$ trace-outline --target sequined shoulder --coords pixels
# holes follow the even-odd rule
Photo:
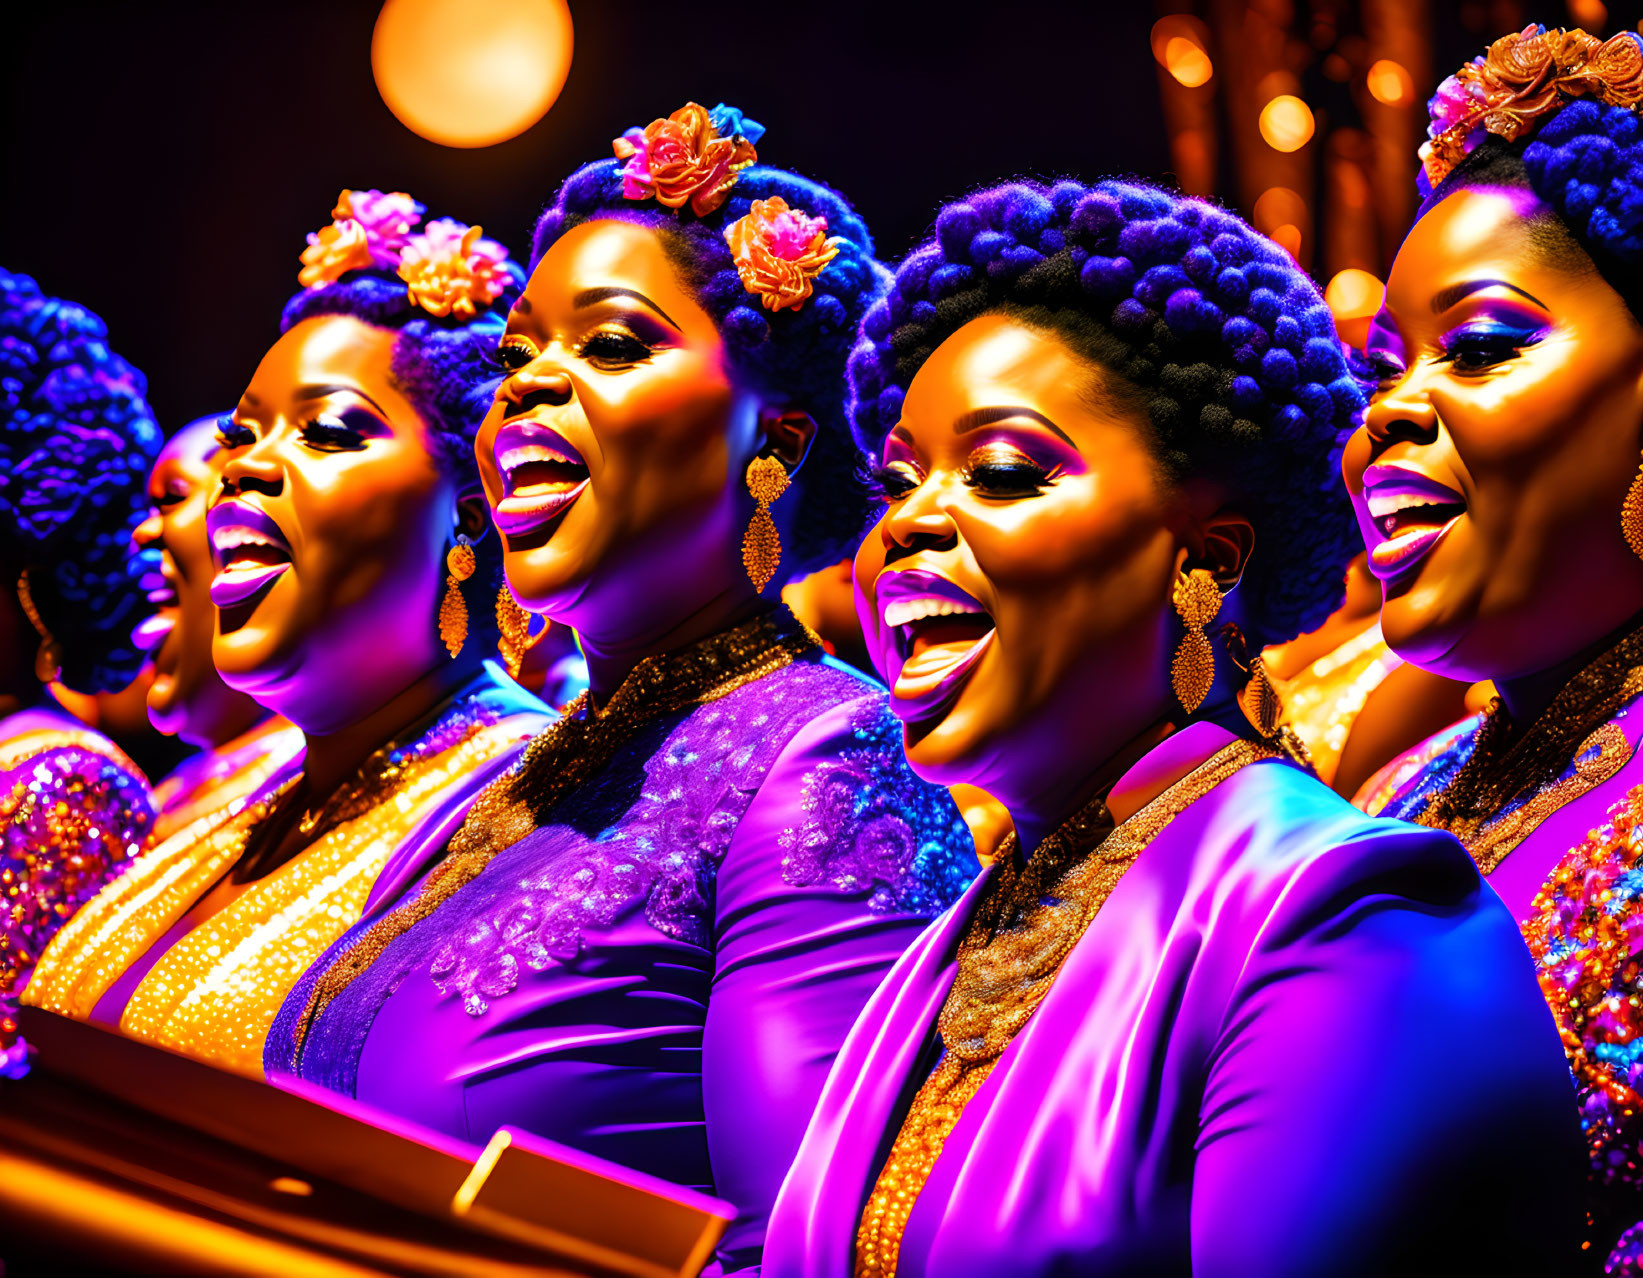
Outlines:
[[[870,910],[934,916],[955,902],[978,870],[972,837],[948,791],[918,779],[906,762],[900,723],[890,711],[886,694],[874,688],[841,708],[847,733],[832,752],[805,772],[799,798],[800,819],[779,835],[783,880],[797,887],[825,886],[847,894],[866,894]]]
[[[1472,754],[1483,714],[1466,717],[1435,734],[1390,762],[1373,775],[1353,796],[1352,804],[1371,816],[1410,819],[1424,807],[1430,795],[1445,785]]]
[[[56,930],[138,854],[149,840],[154,820],[153,800],[145,777],[114,746],[91,734],[70,730],[36,733],[0,746],[0,1074],[20,1070],[22,1059],[10,1013],[17,992]]]

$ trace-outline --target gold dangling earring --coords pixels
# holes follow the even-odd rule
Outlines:
[[[524,657],[530,643],[530,614],[517,601],[505,583],[499,590],[495,610],[499,633],[498,648],[510,676],[518,679]]]
[[[1213,647],[1204,629],[1219,612],[1224,595],[1207,569],[1195,569],[1176,579],[1173,595],[1174,606],[1186,628],[1186,633],[1174,656],[1171,671],[1173,690],[1183,708],[1190,714],[1203,702],[1214,682],[1215,664]]]
[[[780,561],[782,549],[777,529],[769,512],[769,506],[782,496],[790,482],[786,469],[777,458],[760,456],[753,459],[746,471],[747,486],[757,505],[743,540],[743,562],[750,579],[760,593],[774,576]]]
[[[461,590],[461,583],[473,576],[478,564],[472,542],[466,534],[458,534],[455,544],[448,553],[446,559],[448,573],[445,592],[439,610],[439,633],[452,659],[457,657],[465,644],[468,628],[468,611]]]
[[[1624,538],[1634,554],[1643,560],[1643,465],[1637,472],[1623,502],[1621,514],[1621,526]]]
[[[32,598],[29,583],[29,574],[26,568],[22,573],[17,584],[17,595],[24,614],[41,639],[35,655],[34,672],[40,682],[48,684],[57,682],[61,675],[62,648],[60,643],[47,629]]]

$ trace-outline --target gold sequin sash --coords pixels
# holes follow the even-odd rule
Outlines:
[[[446,749],[376,768],[369,779],[340,794],[337,817],[307,847],[173,944],[135,988],[119,1022],[122,1032],[250,1077],[262,1077],[263,1041],[283,1000],[306,969],[359,918],[377,876],[406,836],[437,807],[451,786],[519,741],[520,728],[505,721],[471,727]],[[257,796],[209,815],[151,852],[95,899],[53,940],[25,994],[25,1002],[84,1020],[121,974],[177,923],[239,859],[251,834],[299,779],[292,769],[274,779]]]
[[[1187,808],[1248,763],[1284,756],[1276,746],[1239,740],[1224,748],[1115,827],[1102,798],[1093,801],[1041,843],[1023,869],[1019,864],[1013,832],[1000,850],[998,870],[957,948],[957,976],[936,1021],[944,1050],[935,1068],[919,1090],[863,1210],[856,1241],[855,1278],[895,1278],[902,1237],[913,1208],[952,1130],[1005,1051],[1050,991],[1062,965],[1139,853]]]
[[[678,651],[649,657],[635,666],[602,711],[593,709],[587,692],[582,693],[551,726],[533,741],[515,768],[486,787],[450,843],[447,855],[407,900],[375,923],[322,973],[293,1032],[293,1071],[299,1064],[303,1044],[316,1018],[397,939],[425,920],[484,869],[495,856],[541,826],[555,805],[601,771],[642,725],[661,715],[716,700],[774,672],[820,645],[815,636],[783,608]]]

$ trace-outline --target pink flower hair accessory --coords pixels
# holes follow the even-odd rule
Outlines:
[[[393,271],[398,265],[401,253],[426,209],[404,192],[359,191],[345,189],[339,194],[330,225],[307,236],[307,247],[300,256],[299,284],[307,288],[320,288],[337,280],[350,271],[374,268]]]
[[[759,297],[763,306],[768,310],[799,309],[813,293],[813,282],[837,254],[844,241],[839,237],[828,238],[826,217],[812,217],[802,210],[791,208],[783,198],[778,196],[752,202],[749,213],[725,229],[725,236],[745,290]]]
[[[453,316],[468,321],[503,294],[511,278],[506,266],[509,251],[499,242],[482,237],[482,228],[447,218],[430,222],[421,234],[410,236],[396,262],[398,276],[407,283],[409,299],[435,317]]]

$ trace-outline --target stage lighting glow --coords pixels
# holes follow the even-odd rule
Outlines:
[[[1290,94],[1281,94],[1268,101],[1261,111],[1258,122],[1261,135],[1268,145],[1281,152],[1297,151],[1311,139],[1315,125],[1313,114],[1309,106],[1299,98]]]
[[[371,54],[374,77],[383,101],[403,124],[425,138],[454,148],[493,145],[523,132],[543,116],[557,98],[569,70],[573,44],[572,22],[565,0],[386,0],[375,25]]]
[[[1400,63],[1389,59],[1380,59],[1371,65],[1367,74],[1366,81],[1369,92],[1377,101],[1390,106],[1405,105],[1414,99],[1414,87],[1411,75]]]
[[[1205,51],[1192,41],[1184,37],[1177,36],[1170,39],[1165,46],[1165,67],[1178,82],[1189,88],[1198,87],[1208,82],[1213,73],[1212,63]]]
[[[1208,28],[1198,19],[1184,14],[1172,14],[1159,19],[1152,28],[1151,45],[1155,58],[1177,82],[1188,88],[1196,88],[1205,84],[1213,77],[1213,65],[1207,51],[1209,40]]]

